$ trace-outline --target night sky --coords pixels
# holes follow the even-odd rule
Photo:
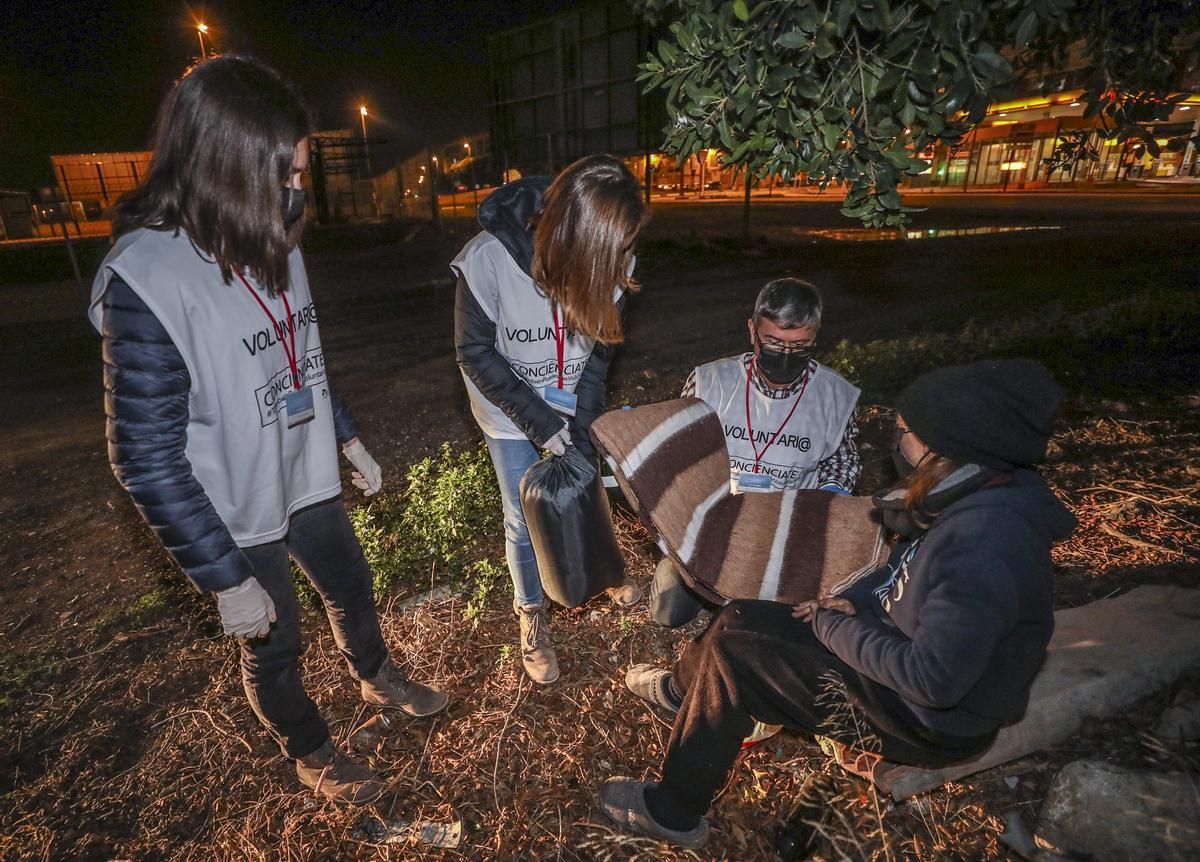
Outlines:
[[[368,135],[390,141],[379,164],[453,137],[487,128],[486,36],[580,3],[567,0],[368,2],[364,0],[215,0],[203,4],[163,0],[0,0],[0,188],[25,189],[50,182],[49,154],[147,149],[157,106],[172,83],[200,53],[194,22],[207,22],[210,52],[244,51],[261,57],[294,82],[319,115],[321,129],[344,128],[358,123],[357,104],[364,98],[370,111]]]

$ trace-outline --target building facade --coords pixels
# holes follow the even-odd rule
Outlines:
[[[86,220],[108,219],[112,207],[122,195],[138,186],[148,173],[152,153],[148,151],[52,155],[51,161],[60,198],[82,208]]]
[[[649,153],[661,144],[666,118],[664,99],[644,97],[637,81],[638,65],[653,46],[655,35],[626,2],[596,2],[495,35],[487,41],[491,84],[489,112],[493,165],[501,172],[552,174],[583,155],[605,153],[648,160]]]

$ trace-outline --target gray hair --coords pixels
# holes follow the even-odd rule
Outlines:
[[[819,327],[821,323],[823,305],[820,293],[814,285],[796,278],[781,278],[770,282],[762,288],[756,300],[753,313],[755,324],[764,317],[783,329],[790,329],[808,326]]]

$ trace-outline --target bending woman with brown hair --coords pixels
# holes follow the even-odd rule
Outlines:
[[[595,457],[586,432],[603,409],[607,371],[613,348],[623,340],[621,313],[625,297],[639,288],[632,276],[635,241],[648,216],[636,181],[620,160],[610,156],[589,156],[575,162],[555,177],[528,177],[496,190],[478,210],[483,231],[470,240],[451,264],[457,278],[455,309],[455,355],[464,377],[474,417],[482,430],[499,482],[503,505],[507,560],[514,587],[514,608],[519,618],[523,668],[534,682],[547,685],[558,678],[559,668],[549,633],[545,598],[520,500],[519,481],[544,448],[560,456],[569,445]],[[641,597],[637,588],[628,582],[607,591],[620,606],[631,606]]]
[[[982,362],[935,371],[916,379],[897,399],[896,463],[905,480],[873,498],[882,520],[899,538],[887,565],[837,597],[792,608],[775,602],[735,601],[720,609],[701,638],[687,646],[671,670],[639,664],[627,673],[629,689],[653,705],[677,713],[659,783],[610,778],[599,794],[604,811],[624,828],[694,848],[704,843],[708,831],[704,816],[756,720],[833,738],[838,753],[853,745],[897,763],[937,766],[967,758],[987,748],[1002,724],[1021,716],[1053,630],[1050,547],[1073,532],[1075,519],[1030,466],[1043,456],[1062,394],[1043,368],[1028,361]],[[850,767],[864,773],[877,758],[863,754]]]

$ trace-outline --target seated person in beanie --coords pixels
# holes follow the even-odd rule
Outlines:
[[[677,713],[659,783],[621,777],[608,780],[599,794],[605,813],[627,830],[696,849],[707,837],[706,812],[756,720],[833,738],[842,744],[871,749],[889,761],[933,767],[977,755],[990,744],[1001,725],[1021,715],[1053,630],[1050,547],[1073,532],[1076,520],[1029,465],[1043,457],[1062,393],[1040,365],[1021,360],[983,362],[935,371],[918,378],[899,396],[895,458],[906,475],[901,483],[873,498],[883,520],[900,538],[886,566],[836,598],[793,607],[773,602],[735,601],[720,609],[701,638],[687,646],[671,671],[640,664],[627,673],[627,686],[650,704]],[[849,710],[868,728],[867,741],[844,725]]]
[[[854,489],[861,467],[856,445],[858,429],[854,414],[860,390],[812,358],[822,318],[822,299],[816,287],[796,278],[781,278],[767,284],[759,293],[748,326],[752,351],[697,366],[686,381],[681,397],[699,397],[718,413],[729,453],[732,485],[742,492],[773,491],[817,488],[848,494]],[[651,617],[662,626],[679,626],[695,618],[702,604],[685,586],[675,562],[666,556],[660,561],[651,590]]]

